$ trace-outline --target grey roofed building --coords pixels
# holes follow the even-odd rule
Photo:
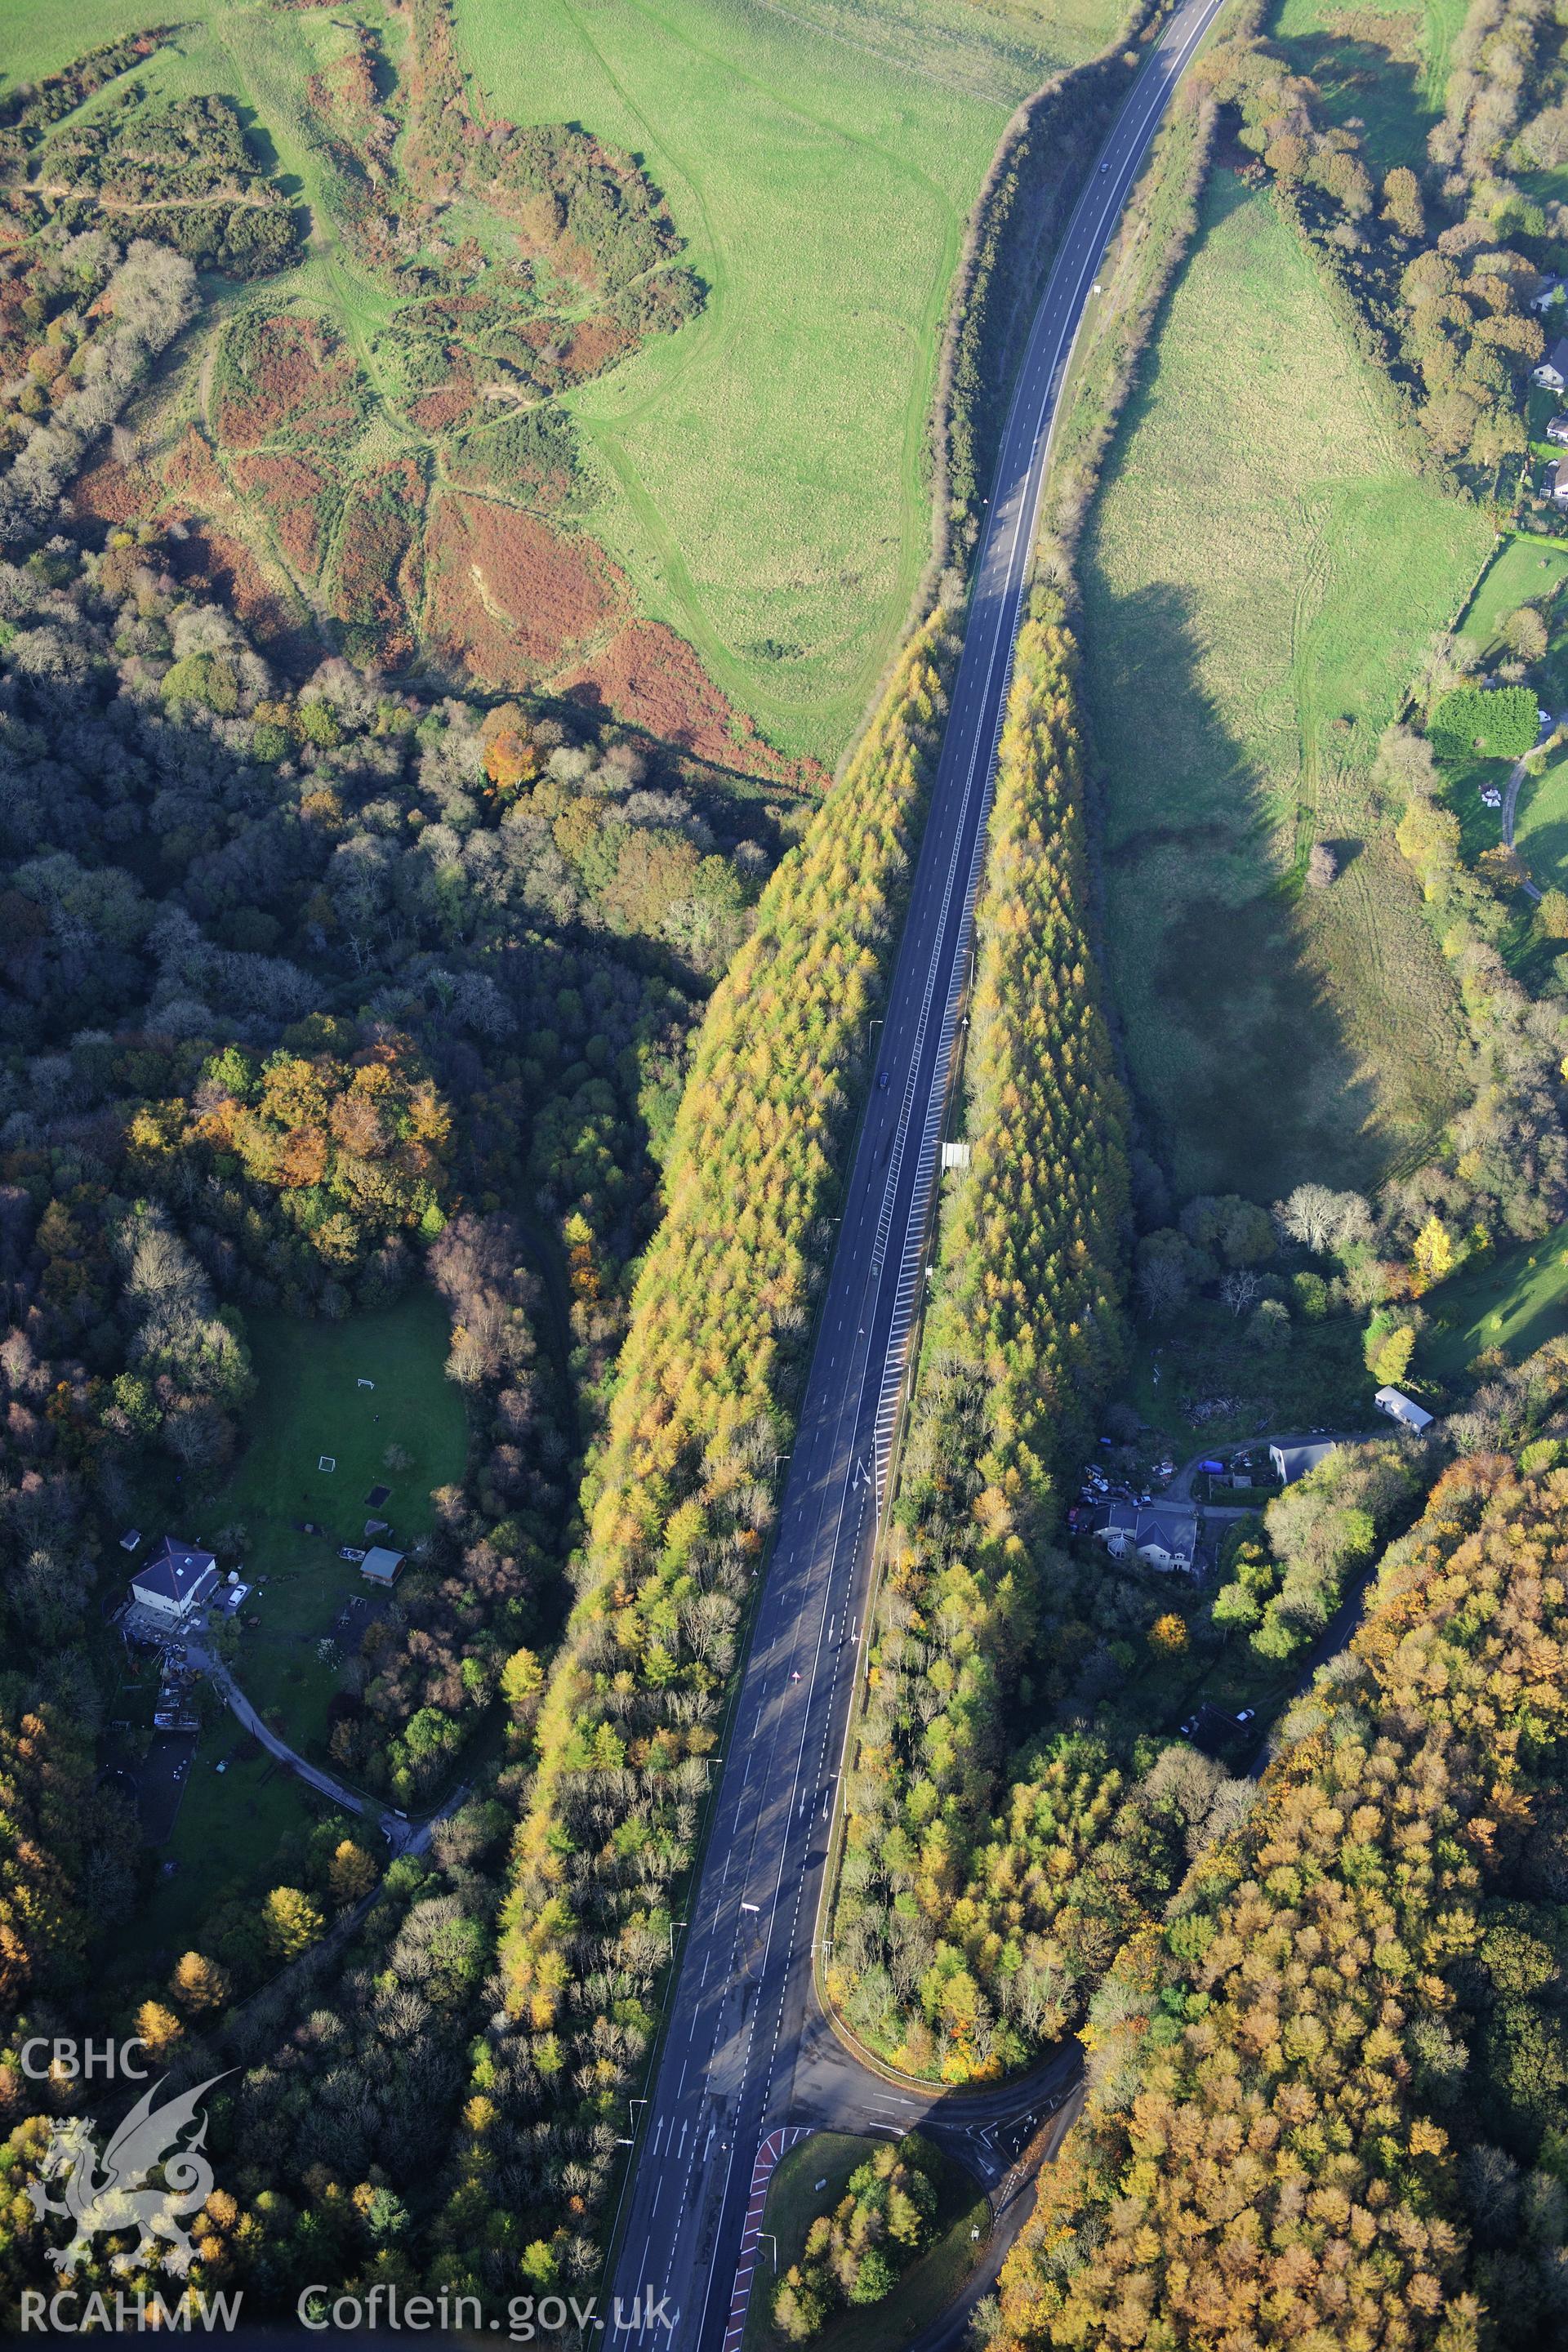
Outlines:
[[[1568,385],[1568,337],[1560,337],[1532,373],[1532,381],[1553,389],[1562,389]]]
[[[404,1554],[376,1545],[367,1551],[360,1563],[361,1573],[374,1581],[389,1586],[395,1582],[404,1562]]]
[[[1432,1423],[1434,1416],[1393,1386],[1385,1386],[1375,1391],[1374,1402],[1381,1411],[1418,1433]]]
[[[1283,1485],[1294,1483],[1311,1470],[1336,1450],[1338,1441],[1331,1439],[1284,1439],[1269,1444],[1270,1460]]]
[[[1552,462],[1545,467],[1542,481],[1543,494],[1559,505],[1568,505],[1568,458]]]
[[[1568,415],[1558,415],[1549,420],[1545,429],[1545,439],[1559,446],[1568,444]]]
[[[1116,1558],[1133,1551],[1148,1564],[1162,1570],[1191,1570],[1195,1560],[1197,1532],[1195,1514],[1174,1506],[1145,1506],[1119,1501],[1108,1505],[1095,1522],[1094,1532]]]
[[[163,1615],[184,1619],[208,1596],[218,1581],[216,1558],[211,1552],[164,1536],[132,1578],[131,1587],[133,1601]]]

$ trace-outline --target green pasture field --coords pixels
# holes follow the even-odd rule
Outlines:
[[[1508,1250],[1486,1253],[1431,1294],[1426,1303],[1430,1321],[1417,1349],[1416,1370],[1442,1380],[1459,1381],[1473,1360],[1482,1351],[1498,1347],[1517,1363],[1568,1327],[1568,1227],[1565,1223],[1541,1241],[1519,1244]]]
[[[1549,761],[1540,777],[1526,777],[1519,795],[1515,822],[1515,844],[1532,878],[1542,888],[1568,887],[1568,754],[1561,753]]]
[[[805,0],[798,7],[720,0],[458,0],[458,38],[477,86],[496,111],[520,121],[574,121],[637,153],[664,191],[710,298],[700,318],[573,396],[603,481],[593,526],[654,614],[691,639],[717,682],[785,751],[837,758],[886,661],[930,549],[930,507],[921,458],[944,304],[970,206],[1010,110],[1047,74],[1104,47],[1121,18],[1116,0],[1013,0],[979,9],[962,0]],[[352,265],[337,236],[321,156],[303,135],[304,85],[326,33],[309,15],[195,1],[170,46],[141,71],[153,91],[227,90],[253,109],[313,215],[310,256],[281,286],[336,311],[374,381],[367,341],[393,307]],[[93,0],[79,13],[18,0],[0,27],[0,75],[21,78],[58,67],[92,43],[157,19],[148,0]],[[383,19],[394,56],[403,37],[396,14]]]
[[[1113,0],[1075,0],[1062,11],[818,0],[789,10],[726,0],[458,0],[458,23],[474,76],[500,109],[521,119],[576,119],[640,154],[668,196],[710,298],[700,319],[571,397],[612,490],[593,523],[658,614],[690,638],[721,684],[784,747],[836,758],[880,671],[929,550],[929,506],[920,463],[943,306],[970,205],[1011,106],[1045,74],[1104,45],[1119,18]]]
[[[203,1735],[194,1755],[174,1829],[167,1844],[155,1850],[158,1864],[174,1863],[173,1874],[159,1876],[132,1923],[117,1937],[115,1963],[133,1971],[162,1951],[172,1960],[201,1942],[202,1929],[217,1902],[231,1891],[258,1896],[283,1879],[274,1874],[285,1840],[308,1830],[330,1810],[324,1800],[314,1797],[286,1765],[263,1751],[226,1712]],[[356,1825],[344,1814],[346,1834]]]
[[[1475,594],[1461,621],[1459,634],[1476,645],[1484,655],[1498,649],[1500,623],[1524,603],[1539,604],[1556,594],[1568,576],[1568,548],[1528,538],[1511,537],[1500,543],[1496,554],[1477,585]]]
[[[245,1605],[262,1623],[245,1632],[235,1671],[241,1686],[262,1716],[279,1715],[281,1734],[304,1751],[322,1752],[325,1706],[339,1684],[336,1665],[315,1653],[344,1602],[367,1591],[355,1567],[336,1558],[339,1544],[363,1546],[366,1517],[387,1518],[395,1548],[404,1549],[433,1526],[431,1491],[462,1478],[467,1425],[460,1392],[443,1375],[449,1329],[436,1294],[419,1287],[388,1309],[335,1325],[258,1315],[249,1318],[258,1389],[247,1413],[247,1449],[215,1509],[215,1527],[246,1530],[238,1549],[247,1582],[268,1580]],[[411,1467],[395,1472],[383,1466],[385,1449],[395,1443],[410,1456]],[[378,1483],[391,1487],[391,1499],[374,1509],[364,1499]],[[324,1527],[325,1538],[299,1533],[300,1520]],[[321,1456],[335,1459],[333,1472],[318,1470]],[[357,1387],[361,1376],[375,1381],[374,1391]]]
[[[1457,1043],[1451,982],[1368,772],[1433,631],[1453,625],[1492,541],[1489,524],[1419,477],[1309,257],[1269,198],[1220,170],[1210,184],[1201,228],[1114,446],[1083,561],[1088,698],[1104,777],[1105,946],[1131,1077],[1155,1145],[1181,1193],[1235,1189],[1267,1202],[1303,1180],[1362,1185],[1426,1139],[1450,1106]],[[1300,878],[1314,840],[1334,849],[1340,878],[1320,892]]]
[[[837,2315],[813,2341],[821,2352],[900,2352],[958,2294],[990,2232],[990,2207],[977,2185],[954,2160],[940,2154],[932,2173],[938,2185],[937,2238],[881,2302]],[[764,2230],[777,2241],[778,2276],[800,2258],[810,2222],[842,2199],[852,2173],[886,2141],[872,2137],[823,2131],[784,2155],[772,2176],[763,2219]],[[771,2299],[774,2274],[765,2252],[756,2270],[742,2352],[775,2352],[786,2340],[771,2326]]]
[[[1452,46],[1465,17],[1465,0],[1371,0],[1371,5],[1334,5],[1332,0],[1282,0],[1271,31],[1296,69],[1317,79],[1330,121],[1342,125],[1352,121],[1361,124],[1370,163],[1379,175],[1398,164],[1421,172],[1426,166],[1426,134],[1441,114]]]

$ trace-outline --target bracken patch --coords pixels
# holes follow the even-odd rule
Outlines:
[[[661,623],[637,622],[621,630],[609,644],[561,684],[560,690],[586,704],[603,703],[623,721],[720,764],[734,764],[741,751],[733,709],[708,676],[691,646]],[[747,764],[755,766],[762,747],[752,739],[746,745]]]
[[[163,469],[166,490],[202,504],[226,503],[229,498],[228,486],[208,442],[197,428],[190,426],[174,447]]]
[[[253,500],[269,524],[287,560],[300,575],[312,578],[320,567],[322,552],[323,500],[329,486],[321,472],[290,453],[268,452],[241,455],[234,465],[234,477],[247,498]]]
[[[483,499],[447,491],[434,501],[426,541],[427,632],[446,657],[495,686],[531,687],[576,657],[620,614],[622,601],[618,578],[600,552],[584,541],[560,538],[533,518]]]
[[[79,476],[69,493],[76,514],[110,525],[127,523],[142,514],[153,500],[157,486],[146,468],[139,465],[129,468],[110,457]]]
[[[217,422],[218,438],[233,448],[251,446],[296,424],[307,425],[312,440],[336,442],[354,431],[361,418],[357,372],[341,339],[324,320],[272,313],[241,318],[230,331],[222,358]]]
[[[405,598],[405,572],[416,550],[425,482],[414,460],[405,457],[367,474],[353,487],[338,545],[331,608],[351,632],[350,651],[393,668],[407,661],[414,650],[414,633]]]

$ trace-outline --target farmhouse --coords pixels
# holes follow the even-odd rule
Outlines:
[[[1093,1530],[1114,1558],[1133,1552],[1149,1565],[1163,1571],[1192,1572],[1195,1559],[1197,1533],[1195,1515],[1169,1506],[1140,1506],[1130,1503],[1112,1503],[1103,1511]]]
[[[1416,1433],[1420,1433],[1431,1424],[1434,1416],[1393,1387],[1385,1386],[1375,1391],[1374,1402],[1380,1410]]]
[[[219,1579],[214,1554],[165,1536],[154,1549],[144,1566],[132,1576],[130,1591],[132,1601],[173,1623],[183,1622],[212,1596]]]
[[[1568,386],[1568,338],[1559,338],[1542,362],[1532,372],[1532,381],[1553,390],[1562,390]]]
[[[1335,1450],[1335,1440],[1297,1440],[1285,1439],[1269,1444],[1270,1460],[1282,1485],[1289,1485],[1306,1475]]]
[[[382,1586],[390,1587],[395,1583],[404,1563],[404,1555],[376,1545],[365,1552],[360,1562],[361,1574]]]

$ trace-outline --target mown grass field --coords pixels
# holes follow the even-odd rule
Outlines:
[[[1539,777],[1526,777],[1516,807],[1515,844],[1533,880],[1542,888],[1568,887],[1568,753],[1551,759]]]
[[[336,1559],[340,1544],[363,1545],[366,1517],[388,1519],[395,1546],[404,1549],[433,1526],[432,1489],[462,1477],[467,1429],[460,1393],[443,1375],[448,1336],[446,1315],[434,1293],[419,1288],[385,1311],[335,1325],[255,1316],[250,1322],[258,1390],[247,1412],[247,1448],[216,1508],[216,1526],[245,1529],[241,1551],[247,1582],[267,1580],[245,1607],[263,1622],[245,1633],[235,1672],[248,1698],[295,1746],[319,1751],[324,1738],[324,1708],[338,1682],[337,1664],[316,1654],[342,1607],[366,1590],[356,1568]],[[386,1468],[383,1455],[394,1444],[410,1458],[406,1469]],[[365,1498],[381,1483],[391,1488],[390,1499],[374,1507]],[[304,1520],[326,1528],[324,1538],[300,1533]],[[322,1455],[336,1462],[331,1473],[317,1467]],[[374,1391],[357,1387],[361,1376],[375,1381]]]
[[[1416,1351],[1417,1370],[1444,1381],[1459,1381],[1477,1354],[1499,1347],[1516,1363],[1568,1327],[1568,1225],[1563,1225],[1542,1240],[1484,1255],[1431,1294],[1426,1303],[1431,1323]]]
[[[1453,42],[1465,19],[1464,0],[1371,0],[1371,5],[1334,5],[1331,0],[1283,0],[1270,30],[1298,69],[1318,80],[1330,120],[1342,124],[1353,120],[1362,125],[1370,159],[1380,173],[1400,164],[1420,171],[1425,166],[1426,132],[1440,116]]]
[[[936,2169],[939,2196],[936,2240],[880,2303],[839,2314],[812,2340],[820,2352],[898,2352],[956,2296],[990,2231],[989,2204],[972,2179],[953,2161],[942,2155]],[[763,2227],[777,2240],[778,2276],[800,2258],[811,2221],[843,2198],[850,2176],[884,2141],[869,2137],[818,2132],[782,2158],[769,2186]],[[771,2326],[771,2298],[775,2276],[769,2259],[773,2250],[765,2241],[747,2317],[742,2352],[778,2352],[786,2341]]]
[[[458,37],[474,79],[495,110],[519,121],[574,121],[639,154],[664,191],[710,295],[703,315],[574,398],[605,485],[593,524],[650,610],[691,640],[718,684],[786,751],[837,759],[883,666],[929,550],[929,502],[920,466],[942,311],[968,210],[1009,111],[1048,72],[1103,47],[1121,17],[1116,0],[1022,0],[982,10],[963,0],[458,0]],[[142,79],[157,90],[227,89],[254,109],[313,212],[312,253],[289,284],[337,310],[360,357],[387,305],[350,263],[333,231],[330,191],[300,127],[315,45],[308,16],[198,0]],[[91,0],[80,15],[19,0],[0,23],[0,74],[20,78],[56,67],[94,42],[156,18],[147,0]]]
[[[1462,619],[1458,634],[1473,643],[1484,656],[1499,649],[1498,633],[1504,619],[1525,603],[1538,603],[1557,591],[1568,575],[1568,548],[1522,538],[1509,538],[1501,545],[1479,583],[1474,596]]]
[[[1448,1106],[1457,1035],[1448,976],[1368,774],[1431,632],[1453,623],[1491,544],[1489,525],[1416,476],[1307,255],[1268,198],[1220,170],[1210,186],[1199,240],[1176,288],[1113,451],[1083,563],[1089,706],[1103,771],[1107,952],[1134,1087],[1179,1192],[1235,1189],[1267,1202],[1304,1179],[1362,1184],[1426,1135]],[[1306,851],[1316,839],[1333,846],[1341,874],[1325,892],[1300,887]]]

